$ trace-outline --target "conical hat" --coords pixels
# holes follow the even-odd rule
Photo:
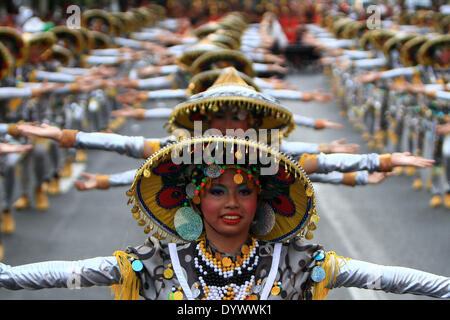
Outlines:
[[[271,130],[276,129],[280,130],[280,134],[287,136],[295,128],[292,113],[283,107],[277,99],[257,91],[240,77],[236,69],[230,67],[225,70],[208,90],[202,92],[194,95],[189,98],[184,102],[177,105],[171,115],[167,124],[169,133],[179,128],[194,132],[194,121],[204,121],[204,127],[208,127],[206,121],[208,114],[212,114],[221,110],[229,109],[236,113],[244,112],[247,116],[247,120],[255,121],[254,128]]]

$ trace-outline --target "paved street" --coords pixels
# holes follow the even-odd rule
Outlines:
[[[450,257],[449,242],[450,211],[443,208],[431,209],[428,205],[430,194],[424,190],[414,192],[411,188],[413,177],[394,176],[377,185],[355,187],[315,184],[318,209],[321,219],[312,241],[322,244],[325,248],[345,257],[386,265],[395,265],[414,268],[446,276],[450,276]],[[50,197],[50,208],[46,213],[33,210],[25,212],[15,212],[16,232],[12,235],[4,236],[5,258],[3,262],[13,266],[41,261],[58,260],[74,260],[111,255],[115,250],[124,249],[128,246],[142,244],[146,235],[132,217],[125,193],[126,187],[100,191],[79,192],[72,186],[66,193]],[[339,114],[340,107],[334,103],[294,102],[285,101],[286,106],[293,112],[316,118],[324,118],[344,124],[345,128],[341,130],[330,129],[319,131],[299,127],[288,139],[293,141],[328,142],[345,137],[348,142],[361,144],[360,153],[369,152],[360,136]],[[56,289],[33,291],[7,291],[0,288],[0,299],[112,299],[109,287],[97,287],[76,290]],[[143,161],[112,153],[100,151],[89,151],[85,171],[92,173],[114,173],[138,167]],[[387,294],[369,290],[340,288],[330,291],[329,299],[428,299],[420,296]],[[143,135],[147,137],[163,137],[166,133],[161,120],[150,120],[139,122],[130,119],[119,132],[128,135]],[[328,93],[330,85],[325,75],[317,74],[290,75],[288,79],[298,89],[305,91],[322,88]],[[17,183],[16,192],[20,192]]]

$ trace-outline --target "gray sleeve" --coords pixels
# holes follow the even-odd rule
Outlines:
[[[173,111],[173,109],[169,108],[155,108],[153,109],[149,109],[145,111],[145,119],[169,119],[171,114]]]
[[[380,290],[391,293],[423,295],[440,298],[450,298],[450,278],[429,273],[409,268],[392,266],[385,266],[357,260],[349,260],[339,264],[341,265],[337,274],[336,283],[331,287],[335,288],[342,287],[354,287],[367,289]]]
[[[112,187],[116,187],[130,185],[132,184],[136,175],[137,169],[132,169],[134,170],[130,170],[123,172],[109,175],[109,186]]]
[[[7,134],[8,133],[9,125],[6,123],[0,123],[0,136],[3,135]]]
[[[108,286],[119,283],[121,275],[116,257],[112,256],[108,257],[99,257],[90,259],[75,261],[53,261],[36,263],[13,267],[4,264],[0,264],[0,287],[12,290],[27,289],[31,290],[49,288],[76,288],[96,286]]]
[[[302,92],[297,90],[281,89],[262,89],[262,92],[278,99],[300,100],[302,100]]]
[[[0,100],[5,99],[23,98],[27,98],[32,96],[32,93],[31,88],[26,88],[6,87],[1,87],[0,90]]]
[[[142,158],[142,154],[144,149],[144,137],[140,136],[125,136],[117,134],[104,133],[92,132],[94,133],[77,132],[76,138],[74,147],[80,149],[90,149],[112,151],[132,157],[137,158]]]
[[[136,49],[142,49],[143,47],[142,42],[137,40],[129,39],[127,38],[115,37],[114,40],[115,43],[120,46],[128,47]]]
[[[363,171],[358,171],[356,174],[355,181],[355,185],[367,185],[368,183],[368,178],[369,172],[365,170]]]
[[[150,100],[163,99],[185,99],[187,98],[186,91],[185,89],[163,89],[165,90],[160,90],[148,91],[148,99]]]
[[[253,68],[256,73],[263,73],[268,71],[268,69],[269,69],[267,64],[259,63],[253,63]]]
[[[137,84],[137,89],[144,90],[168,89],[172,88],[173,84],[171,80],[166,76],[162,76],[160,77],[156,77],[143,79],[139,79],[137,80],[138,86]]]
[[[75,82],[76,79],[74,75],[64,73],[60,72],[37,71],[35,75],[35,80],[39,81],[43,81],[46,79],[50,82],[57,82],[70,83]]]
[[[373,59],[362,59],[354,61],[353,63],[355,67],[360,68],[372,69],[373,68],[382,67],[386,66],[387,62],[388,61],[384,58],[375,58]]]
[[[119,62],[120,60],[120,58],[115,56],[101,56],[88,55],[85,59],[85,63],[88,65],[107,64],[115,64]]]
[[[87,68],[68,67],[62,67],[58,68],[58,70],[59,72],[76,76],[88,75],[92,73],[91,69]]]
[[[379,155],[375,153],[367,154],[350,154],[342,153],[326,154],[320,153],[322,154],[317,155],[318,163],[316,173],[327,173],[332,171],[349,172],[366,170],[372,172],[378,170],[380,164]]]
[[[312,154],[317,154],[319,151],[319,144],[315,143],[310,143],[294,141],[283,141],[280,146],[280,150],[281,152],[293,155],[300,155],[305,153]]]
[[[410,76],[414,75],[414,73],[418,71],[418,69],[414,67],[407,67],[403,68],[397,68],[381,72],[381,78],[384,79],[388,79],[403,76]]]
[[[316,173],[310,174],[308,175],[311,181],[312,182],[325,183],[336,184],[334,185],[342,184],[344,176],[344,172],[340,172],[332,171],[334,172],[326,173],[327,174],[321,173]],[[368,171],[358,171],[357,173],[356,171],[355,181],[355,185],[367,185],[368,183]]]
[[[297,114],[293,114],[294,123],[297,125],[305,127],[314,128],[315,128],[316,124],[316,120],[312,118],[303,116]]]
[[[436,92],[436,99],[444,100],[446,101],[450,101],[450,92],[444,91],[440,91]]]
[[[331,173],[323,174],[316,174],[318,173],[309,174],[308,176],[311,182],[326,183],[334,184],[337,185],[342,183],[343,178],[344,174],[341,172],[329,172]]]

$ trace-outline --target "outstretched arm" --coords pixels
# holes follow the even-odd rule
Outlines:
[[[30,290],[49,288],[76,288],[96,286],[108,286],[119,283],[121,275],[116,256],[100,257],[90,259],[75,261],[53,261],[36,263],[19,266],[14,267],[0,263],[0,286],[9,290],[32,289]]]
[[[424,295],[439,298],[450,299],[450,278],[429,273],[409,268],[393,266],[385,266],[357,260],[345,260],[337,257],[337,262],[340,268],[334,268],[335,272],[337,271],[336,282],[330,283],[329,288],[348,287],[354,287],[367,289],[380,290],[387,292],[399,294],[407,294]]]
[[[170,115],[174,110],[170,108],[155,108],[151,109],[135,108],[129,106],[125,104],[123,109],[113,110],[110,114],[114,116],[119,117],[133,118],[137,120],[150,119],[169,119]]]
[[[28,151],[32,149],[33,147],[33,145],[19,145],[11,143],[0,143],[0,155],[6,154],[9,153],[20,153]]]
[[[344,153],[311,155],[307,154],[302,155],[299,162],[306,171],[308,173],[327,173],[332,171],[349,172],[364,170],[371,172],[377,171],[382,172],[388,172],[397,166],[412,166],[420,168],[425,168],[431,166],[434,162],[434,160],[422,158],[422,157],[411,156],[409,152],[403,153],[396,153],[379,155],[375,153],[369,154],[342,154]]]
[[[344,125],[337,123],[324,119],[314,119],[309,117],[303,116],[297,114],[293,114],[294,122],[297,125],[316,129],[317,130],[327,128],[342,129]]]
[[[326,174],[322,174],[314,173],[308,175],[311,181],[311,182],[328,183],[337,185],[342,184],[342,185],[355,186],[361,185],[376,184],[380,183],[386,179],[386,178],[395,174],[394,172],[376,172],[370,173],[367,171],[345,172],[338,172],[334,171]]]
[[[18,130],[21,134],[32,137],[34,136],[52,139],[59,142],[59,146],[65,148],[90,149],[112,151],[132,157],[137,158],[146,158],[159,149],[160,139],[148,140],[138,136],[134,137],[115,134],[94,132],[90,133],[66,129],[62,130],[56,127],[43,124],[39,126],[29,125],[19,125]]]
[[[79,180],[75,181],[75,186],[79,191],[83,191],[95,189],[101,189],[103,190],[108,189],[111,187],[127,186],[132,184],[136,175],[136,169],[123,172],[109,175],[92,174],[88,173],[82,173],[82,177],[87,180]]]

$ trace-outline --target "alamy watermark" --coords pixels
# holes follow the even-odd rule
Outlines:
[[[382,10],[380,6],[376,5],[370,5],[369,7],[368,5],[366,12],[371,15],[367,18],[366,23],[366,25],[369,30],[379,29],[381,26],[381,14]]]
[[[77,5],[69,5],[66,10],[66,14],[69,14],[66,21],[66,26],[71,29],[77,29],[81,28],[81,10],[79,6]]]

